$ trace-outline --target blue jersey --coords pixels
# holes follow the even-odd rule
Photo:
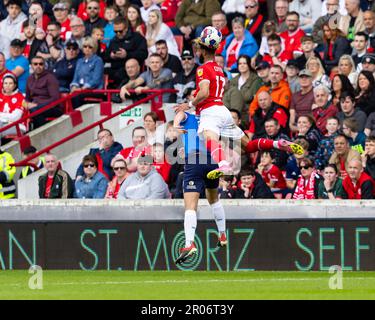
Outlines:
[[[186,119],[179,124],[188,132],[184,134],[183,138],[185,153],[185,158],[187,159],[189,155],[198,154],[198,153],[207,154],[207,152],[204,141],[200,139],[197,132],[198,130],[200,118],[199,116],[184,112],[187,116]]]

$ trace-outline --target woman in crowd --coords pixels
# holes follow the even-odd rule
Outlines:
[[[2,83],[2,91],[0,94],[0,127],[3,127],[22,118],[24,114],[25,99],[22,93],[19,92],[18,87],[17,78],[12,74],[8,73],[3,76]],[[16,134],[16,127],[12,127],[12,128],[0,133],[0,138],[6,135],[12,134]],[[19,125],[22,132],[27,132],[26,122]]]
[[[131,28],[133,32],[138,32],[142,35],[145,36],[146,32],[146,26],[142,19],[140,10],[139,6],[138,6],[134,4],[130,4],[128,8],[127,13],[126,15],[129,22],[130,28]]]
[[[168,49],[169,54],[179,57],[180,55],[178,49],[177,43],[171,30],[162,20],[162,15],[160,10],[154,10],[149,11],[149,18],[147,23],[146,38],[148,46],[150,52],[155,52],[156,50],[155,44],[157,41],[162,39],[166,41]]]
[[[357,89],[356,92],[356,107],[365,112],[368,117],[370,113],[375,111],[375,82],[374,77],[372,72],[363,70],[358,75]]]
[[[331,28],[329,21],[323,25],[323,28],[324,56],[323,60],[325,64],[328,76],[329,76],[333,67],[337,66],[339,62],[340,57],[345,54],[350,54],[352,50],[349,42],[341,31],[337,28]]]
[[[356,71],[355,64],[351,56],[349,55],[344,55],[340,57],[338,67],[339,74],[345,75],[349,80],[353,87],[356,88],[357,86],[357,82],[358,74]]]
[[[329,200],[341,199],[343,198],[344,192],[342,185],[342,181],[339,177],[337,167],[333,164],[328,164],[324,169],[323,174],[324,180],[321,180],[318,186],[318,199],[331,199]]]
[[[143,119],[144,121],[144,127],[146,130],[147,134],[148,144],[151,146],[158,142],[162,143],[164,141],[164,137],[163,126],[158,127],[158,123],[159,119],[156,113],[154,112],[148,112],[150,113],[146,113]]]
[[[318,199],[318,187],[320,182],[322,178],[317,172],[314,166],[314,162],[309,158],[304,158],[299,161],[298,166],[300,170],[301,174],[297,181],[296,187],[292,198],[296,200],[313,199]]]
[[[217,53],[222,55],[225,60],[225,66],[226,70],[231,71],[236,71],[238,67],[237,65],[237,61],[240,55],[246,55],[251,58],[255,56],[258,50],[258,46],[255,40],[249,31],[244,27],[245,20],[241,17],[237,17],[232,20],[232,27],[233,33],[227,36],[224,42],[222,51],[218,49]]]
[[[298,132],[297,133],[297,139],[303,138],[307,140],[309,144],[309,155],[312,156],[314,155],[316,151],[320,141],[322,139],[322,135],[316,126],[315,121],[313,117],[309,115],[303,115],[298,118],[297,123]]]
[[[231,108],[238,110],[241,114],[241,118],[246,125],[248,125],[248,107],[253,98],[258,90],[261,86],[261,80],[253,70],[252,71],[250,57],[244,55],[240,55],[237,61],[239,75],[230,80],[229,84],[229,88],[225,91],[223,101],[225,105]]]
[[[126,17],[128,9],[128,8],[130,5],[129,1],[127,0],[115,0],[114,3],[114,4],[117,8],[118,11],[121,16]]]
[[[340,97],[342,92],[354,92],[354,89],[348,77],[342,74],[338,74],[333,77],[332,82],[332,86],[331,95],[332,103],[339,107],[340,101]]]
[[[313,56],[312,56],[307,60],[306,64],[306,68],[312,73],[312,79],[313,79],[312,83],[314,88],[320,85],[323,85],[330,89],[331,85],[331,81],[327,75],[326,76],[324,68],[321,62],[317,57]]]
[[[102,59],[96,54],[98,47],[98,42],[94,38],[90,37],[85,37],[83,43],[83,52],[84,56],[77,61],[77,63],[74,75],[73,80],[70,86],[72,92],[79,90],[88,89],[103,89],[103,77],[104,67]]]
[[[104,175],[98,171],[98,164],[96,156],[92,155],[87,155],[83,158],[82,162],[84,174],[81,178],[76,180],[75,185],[74,198],[89,199],[102,199],[105,197],[107,189],[108,181]]]
[[[111,165],[113,169],[114,173],[114,176],[112,180],[108,184],[108,186],[105,197],[107,199],[117,199],[118,192],[120,189],[122,184],[130,174],[127,170],[127,166],[126,162],[123,158],[119,157],[115,157],[112,161]]]

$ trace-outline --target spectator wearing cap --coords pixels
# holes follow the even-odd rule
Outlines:
[[[300,41],[301,43],[302,54],[298,57],[297,56],[296,61],[300,70],[307,68],[306,64],[308,60],[312,57],[314,57],[320,60],[320,61],[323,66],[323,62],[321,58],[319,53],[314,50],[316,45],[312,37],[313,36],[306,35],[302,37]],[[323,67],[323,72],[325,75],[325,71]]]
[[[362,59],[362,70],[363,70],[371,72],[374,76],[375,78],[375,55],[373,54],[365,54]]]
[[[81,50],[82,50],[83,38],[84,40],[85,34],[86,32],[84,23],[82,19],[78,17],[72,17],[70,21],[71,35],[69,39],[70,40],[76,42]]]
[[[263,15],[259,13],[259,1],[257,0],[246,0],[244,6],[245,4],[245,13],[246,17],[245,24],[245,28],[252,34],[258,45],[260,48],[262,37],[262,30],[266,19]]]
[[[29,60],[22,55],[23,47],[23,43],[18,39],[13,39],[10,44],[10,58],[6,60],[6,68],[12,72],[18,79],[18,85],[19,89],[22,93],[26,93],[26,85],[27,79],[29,75]]]
[[[241,117],[246,125],[247,127],[249,123],[248,118],[248,106],[251,101],[261,86],[261,80],[253,70],[252,72],[250,57],[244,55],[240,55],[237,61],[239,75],[230,80],[229,85],[229,89],[225,91],[223,101],[225,105],[229,108],[235,109],[240,112]]]
[[[179,53],[175,51],[170,51],[170,47],[166,40],[162,39],[161,39],[155,42],[155,52],[157,53],[162,57],[163,61],[163,67],[166,68],[170,69],[173,73],[174,77],[179,71],[180,73],[183,69],[182,68],[181,62],[179,58]]]
[[[314,23],[316,22],[321,15],[321,10],[322,4],[317,1],[313,0],[306,0],[302,1],[298,0],[295,0],[290,3],[289,8],[290,12],[294,11],[299,13],[300,17],[300,25],[301,29],[307,33],[311,33],[313,28]]]
[[[52,70],[53,73],[56,77],[59,83],[59,91],[64,93],[70,92],[70,84],[72,83],[80,51],[77,42],[69,40],[66,44],[64,50],[64,58],[55,63]]]
[[[325,70],[323,66],[323,64],[320,58],[313,56],[312,56],[307,60],[306,65],[306,69],[307,69],[311,72],[312,76],[312,83],[314,88],[320,85],[323,85],[330,89],[331,85],[331,81],[330,78],[326,75]]]
[[[341,110],[337,115],[337,116],[340,121],[340,125],[342,126],[344,120],[352,117],[356,119],[359,125],[358,129],[359,131],[363,131],[364,130],[367,118],[366,114],[362,111],[360,109],[356,108],[355,101],[354,93],[350,92],[343,92],[340,96],[340,104]]]
[[[42,46],[37,55],[42,57],[46,61],[47,69],[51,70],[55,62],[63,58],[64,52],[63,47],[64,49],[64,44],[61,38],[61,25],[58,21],[53,21],[48,24],[47,29],[47,35],[45,39],[48,47],[46,51]]]
[[[153,166],[153,157],[146,155],[138,158],[137,165],[137,171],[129,176],[122,185],[118,193],[118,199],[166,199],[170,197],[170,195],[167,184],[164,181],[162,177],[156,170]]]
[[[363,16],[363,12],[360,7],[360,0],[345,0],[345,7],[348,14],[340,17],[338,27],[344,34],[349,41],[353,41],[355,34],[361,31],[365,30],[364,20]]]
[[[370,10],[368,10],[363,13],[365,29],[364,31],[366,35],[367,34],[369,38],[368,45],[369,48],[375,48],[375,12]]]
[[[283,78],[283,68],[279,65],[275,65],[270,68],[269,78],[270,80],[270,85],[268,86],[266,85],[261,87],[257,92],[266,91],[270,92],[273,101],[286,109],[289,109],[291,98],[292,95],[288,84]],[[250,116],[252,116],[258,108],[258,92],[254,98],[250,105],[249,112]]]
[[[98,27],[104,29],[106,25],[106,21],[102,18],[101,19],[99,14],[100,10],[100,6],[99,1],[95,0],[91,0],[87,2],[87,6],[86,11],[88,15],[88,19],[84,21],[85,27],[85,35],[89,37],[92,33],[93,29]]]
[[[56,4],[55,4],[53,8],[53,13],[56,21],[60,23],[61,27],[60,32],[60,36],[63,42],[64,41],[70,37],[71,28],[70,25],[70,21],[69,16],[70,6],[68,2],[60,2]]]
[[[299,72],[298,77],[301,90],[293,94],[291,99],[290,112],[289,126],[292,132],[297,132],[298,130],[296,123],[299,117],[304,115],[311,114],[311,108],[314,101],[314,96],[312,82],[312,75],[310,71],[304,69]]]
[[[359,72],[362,70],[362,65],[361,61],[363,57],[367,52],[368,42],[368,36],[365,32],[359,32],[355,35],[353,43],[353,52],[352,57],[356,67],[356,71]]]
[[[293,58],[292,53],[289,51],[285,49],[284,51],[282,48],[282,42],[280,36],[276,34],[271,34],[267,39],[267,43],[269,48],[269,52],[264,54],[263,56],[263,60],[269,63],[271,66],[276,65],[280,65],[284,71],[288,60],[294,59]]]
[[[16,0],[9,0],[6,5],[6,10],[7,8],[8,15],[5,19],[0,22],[0,38],[5,38],[4,43],[9,43],[15,39],[20,39],[21,34],[22,30],[22,23],[27,20],[27,16],[23,13],[21,9],[22,5],[22,1]]]
[[[31,66],[34,73],[27,78],[26,96],[27,106],[31,114],[32,113],[57,100],[60,98],[59,87],[59,82],[52,72],[46,69],[45,64],[45,60],[39,56],[35,56],[31,62]],[[46,118],[51,117],[59,117],[62,113],[58,105],[52,108],[34,117],[32,121],[34,130],[35,129],[43,125],[47,122]]]
[[[108,71],[111,80],[114,77],[110,76],[115,74],[124,68],[124,65],[126,61],[132,58],[137,59],[140,65],[143,66],[144,62],[148,56],[148,51],[146,39],[142,35],[137,32],[133,32],[130,27],[129,29],[128,21],[123,18],[119,16],[114,21],[114,29],[116,36],[111,40],[109,45],[107,48],[105,56],[105,61],[111,64],[111,66]]]
[[[264,61],[261,61],[257,63],[255,69],[258,76],[261,80],[261,85],[264,86],[270,86],[270,81],[269,77],[270,67],[269,63]]]
[[[284,41],[285,49],[289,51],[294,57],[302,52],[301,45],[301,37],[305,36],[305,32],[299,27],[300,21],[300,17],[299,12],[291,11],[287,13],[285,22],[287,26],[287,30],[281,33],[280,32],[280,36]]]
[[[37,39],[35,35],[36,29],[34,25],[30,24],[29,20],[27,20],[23,22],[23,32],[26,39],[22,41],[22,44],[24,48],[23,53],[23,54],[27,59],[28,57],[29,62],[37,55],[38,51],[47,51],[48,49],[47,43],[45,41]]]
[[[338,112],[338,109],[336,105],[332,103],[329,99],[330,92],[328,88],[322,85],[321,85],[313,89],[314,95],[314,102],[311,108],[314,117],[316,122],[316,125],[322,134],[325,135],[328,133],[327,128],[326,129],[328,119],[336,116]]]
[[[249,31],[245,28],[244,19],[241,17],[237,17],[232,20],[232,27],[233,33],[226,37],[224,47],[222,52],[218,51],[225,59],[225,69],[232,71],[238,70],[237,60],[240,55],[246,55],[251,58],[255,56],[259,48],[255,40]]]
[[[173,88],[178,91],[176,94],[172,94],[171,97],[170,102],[174,102],[181,103],[185,102],[184,99],[185,91],[189,88],[195,89],[195,80],[196,70],[198,66],[195,62],[193,54],[191,50],[187,49],[182,52],[181,58],[183,70],[177,73],[173,80]]]
[[[348,173],[347,177],[343,181],[344,199],[353,199],[357,200],[366,199],[375,199],[375,180],[368,175],[364,170],[361,160],[356,159],[349,161],[348,166]]]
[[[2,85],[0,96],[0,127],[3,127],[22,118],[24,114],[25,100],[23,94],[18,91],[17,79],[14,75],[9,73],[4,75]],[[0,138],[10,134],[17,134],[16,127],[12,127],[7,130],[0,133]],[[25,132],[27,130],[25,122],[20,125],[21,132]]]
[[[20,179],[24,178],[33,173],[37,170],[44,168],[45,162],[45,157],[43,156],[38,156],[40,157],[35,157],[35,158],[28,161],[28,162],[33,164],[37,167],[36,168],[32,166],[27,166],[23,167],[21,172],[19,178]],[[33,146],[29,146],[23,150],[22,155],[23,159],[26,159],[31,156],[37,152],[37,149]]]
[[[296,60],[289,60],[286,66],[285,72],[287,77],[287,81],[292,94],[297,93],[295,92],[300,91],[301,87],[300,87],[298,74],[300,70]]]
[[[174,33],[183,35],[187,39],[193,39],[199,37],[205,26],[210,25],[212,14],[221,10],[219,1],[215,0],[203,0],[196,2],[189,0],[183,0],[180,5],[177,12],[175,19],[176,23],[176,28],[171,29]]]

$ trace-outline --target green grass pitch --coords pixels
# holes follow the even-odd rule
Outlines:
[[[0,271],[0,299],[100,299],[165,300],[169,299],[176,300],[196,300],[207,299],[211,300],[228,299],[351,299],[375,299],[375,272],[343,272],[343,290],[330,290],[329,285],[329,280],[332,275],[327,272],[260,272],[256,271],[248,272],[182,272],[176,271],[170,272],[146,271],[142,272],[122,271],[43,271],[43,290],[31,290],[28,285],[31,275],[26,271]]]

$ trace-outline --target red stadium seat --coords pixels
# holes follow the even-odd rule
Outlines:
[[[183,49],[184,39],[182,35],[175,35],[174,37],[177,43],[178,49],[181,56]]]

